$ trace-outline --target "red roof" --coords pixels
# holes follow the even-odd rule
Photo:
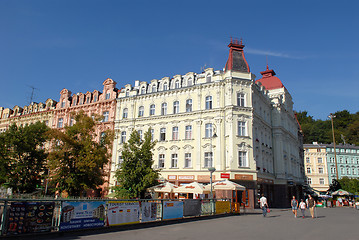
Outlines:
[[[281,81],[278,77],[275,77],[276,73],[275,74],[274,70],[269,70],[268,65],[266,71],[260,72],[262,76],[262,78],[257,80],[256,83],[260,82],[267,90],[282,88],[284,88],[284,86]]]

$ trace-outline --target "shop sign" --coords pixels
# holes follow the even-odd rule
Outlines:
[[[177,175],[168,175],[168,180],[176,180],[177,179]]]
[[[225,178],[229,179],[230,178],[230,174],[228,173],[221,173],[221,178]]]
[[[179,175],[178,178],[178,180],[194,180],[194,176],[192,175]]]

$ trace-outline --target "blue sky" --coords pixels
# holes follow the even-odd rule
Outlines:
[[[136,80],[147,81],[189,72],[200,72],[203,66],[212,67],[217,70],[223,68],[227,60],[230,37],[242,38],[245,45],[245,55],[253,73],[260,79],[260,71],[265,70],[267,55],[270,68],[274,69],[280,79],[292,95],[295,110],[300,111],[306,110],[317,119],[326,119],[330,112],[346,109],[353,113],[359,111],[359,80],[358,76],[359,64],[359,16],[357,12],[359,2],[355,1],[234,1],[168,1],[64,0],[0,0],[0,78],[1,82],[0,97],[0,106],[13,108],[16,104],[22,106],[29,104],[31,93],[31,87],[35,87],[33,101],[40,102],[50,98],[58,100],[62,89],[66,88],[75,93],[102,89],[102,82],[109,77],[116,81],[118,89]]]

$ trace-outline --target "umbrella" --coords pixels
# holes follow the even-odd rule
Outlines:
[[[342,196],[347,195],[352,195],[352,194],[342,189],[340,189],[332,193],[332,195],[338,195]]]
[[[173,190],[175,191],[172,192],[179,193],[185,193],[202,194],[207,193],[211,190],[204,189],[206,188],[201,184],[197,182],[192,182],[192,183],[185,185],[179,187]]]
[[[172,193],[174,189],[178,188],[179,187],[171,183],[167,182],[165,182],[165,183],[154,186],[148,189],[151,191],[156,192],[168,193]]]
[[[215,182],[213,185],[213,189],[216,190],[238,190],[243,191],[247,189],[243,186],[234,182],[227,180],[222,180],[224,181]]]

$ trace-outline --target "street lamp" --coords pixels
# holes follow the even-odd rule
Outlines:
[[[216,169],[213,167],[209,167],[208,170],[210,173],[210,198],[213,198],[213,194],[212,185],[213,184],[212,179],[212,175],[214,171],[215,173]]]
[[[335,138],[334,129],[333,118],[337,117],[331,113],[330,112],[330,116],[327,117],[331,119],[332,129],[333,139],[334,153],[335,161],[336,175],[336,179],[339,180],[338,173],[337,159],[336,154],[336,147]]]

